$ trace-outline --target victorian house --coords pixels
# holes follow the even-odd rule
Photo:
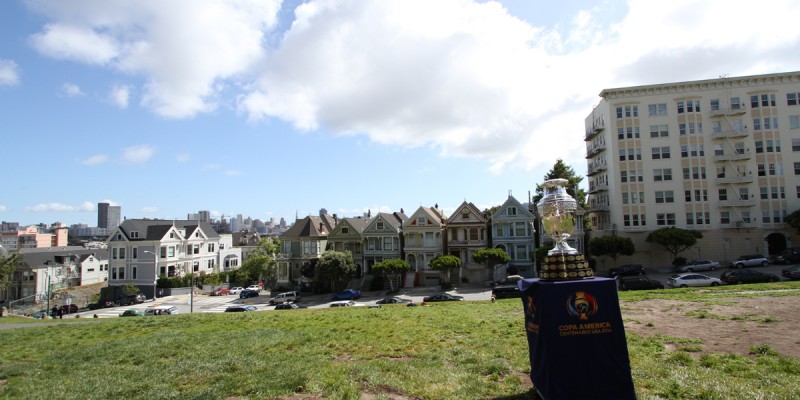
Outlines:
[[[474,204],[464,201],[455,211],[446,222],[446,246],[445,253],[458,257],[461,261],[462,267],[459,273],[461,280],[465,279],[469,282],[483,282],[491,279],[488,269],[484,264],[476,263],[473,259],[474,252],[480,249],[489,247],[488,223],[483,214]]]
[[[408,218],[401,208],[401,212],[385,213],[378,213],[374,218],[370,219],[363,232],[364,254],[364,265],[366,274],[371,274],[373,265],[384,260],[393,259],[404,259],[402,234],[403,228],[407,222]]]
[[[293,226],[279,236],[281,243],[281,253],[276,255],[277,267],[277,286],[282,287],[299,288],[303,290],[309,289],[313,280],[315,267],[320,257],[327,247],[328,239],[335,225],[334,218],[328,214],[325,209],[321,209],[318,216],[308,216],[302,219],[297,219]]]
[[[534,277],[534,252],[535,248],[534,233],[534,214],[509,193],[507,200],[492,214],[491,222],[492,232],[492,247],[501,248],[510,256],[511,260],[507,265],[497,267],[493,272],[492,281],[498,281],[503,279],[508,275],[520,275],[524,277]]]
[[[440,273],[429,268],[429,264],[432,259],[443,254],[444,245],[443,240],[443,233],[445,225],[445,217],[437,205],[433,207],[419,207],[410,217],[403,230],[405,261],[412,265],[406,280],[406,286],[415,285],[438,285]]]
[[[361,217],[344,218],[340,219],[334,214],[334,219],[335,225],[332,231],[328,237],[327,249],[339,252],[350,252],[356,265],[358,277],[361,277],[365,275],[363,232],[369,221],[367,218]]]

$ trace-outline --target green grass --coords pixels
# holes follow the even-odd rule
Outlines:
[[[522,308],[519,300],[510,299],[491,302],[463,302],[420,307],[353,308],[224,314],[202,314],[93,320],[89,323],[56,325],[39,322],[42,326],[0,330],[0,398],[21,399],[106,399],[110,398],[147,399],[358,399],[364,397],[410,399],[534,399],[528,376],[530,369]],[[800,398],[800,360],[779,355],[767,344],[752,347],[750,357],[728,354],[700,354],[703,345],[688,332],[686,338],[628,335],[628,345],[637,394],[640,399],[783,399]],[[678,300],[690,296],[701,302],[703,297],[687,291],[657,291],[661,297],[670,294]],[[712,301],[720,295],[710,290],[705,299]]]

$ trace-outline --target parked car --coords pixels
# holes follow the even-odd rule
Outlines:
[[[520,275],[508,275],[505,279],[493,283],[494,286],[501,285],[516,285],[518,281],[523,279],[525,278]]]
[[[629,277],[623,278],[619,280],[619,289],[624,291],[625,290],[640,290],[659,289],[663,289],[664,285],[659,281],[639,276],[641,277]]]
[[[781,273],[783,277],[784,277],[791,280],[796,280],[800,279],[800,265],[797,265],[783,269]]]
[[[615,268],[609,268],[608,275],[609,277],[626,276],[644,275],[645,273],[643,266],[640,264],[628,264]]]
[[[800,263],[800,248],[790,248],[785,250],[782,254],[773,257],[773,262],[777,264],[789,264]]]
[[[180,313],[176,306],[151,306],[146,308],[144,312],[144,316],[167,315],[171,315]]]
[[[396,297],[386,297],[388,298],[383,298],[377,301],[376,300],[376,304],[399,304],[408,302],[408,300],[406,300]]]
[[[331,300],[335,301],[338,300],[355,300],[361,298],[361,292],[357,290],[351,289],[346,289],[342,291],[333,295]]]
[[[753,283],[776,282],[781,279],[776,275],[753,270],[740,269],[742,270],[728,270],[722,273],[720,279],[725,282],[731,284]]]
[[[344,301],[336,301],[333,302],[328,306],[333,307],[364,307],[368,306],[364,303],[358,303],[352,300],[348,300]]]
[[[228,289],[224,288],[219,288],[221,289],[217,289],[211,292],[210,293],[211,296],[218,296],[229,295],[233,293]]]
[[[682,274],[674,275],[668,279],[667,286],[673,288],[699,287],[712,286],[717,286],[722,284],[721,280],[716,278],[710,277],[706,275],[694,273],[684,273]]]
[[[736,260],[732,262],[730,267],[735,268],[739,268],[757,266],[763,266],[765,267],[769,265],[769,261],[766,257],[762,255],[757,254],[755,255],[745,255],[741,256]]]
[[[234,306],[230,306],[226,308],[224,312],[248,312],[255,311],[258,309],[254,306],[250,305],[236,305]]]
[[[246,290],[252,290],[257,292],[261,292],[262,288],[261,286],[257,285],[251,285],[247,287]]]
[[[63,314],[71,314],[76,313],[79,311],[79,307],[75,304],[70,304],[68,305],[64,304],[66,305],[62,305],[57,308],[63,312]]]
[[[693,260],[684,265],[679,267],[680,272],[684,272],[707,271],[707,270],[714,271],[721,266],[718,262],[707,260]]]
[[[120,317],[127,317],[144,316],[145,312],[141,310],[133,309],[129,309],[120,314]]]
[[[230,289],[229,289],[231,294],[235,295],[240,293],[245,289],[242,287],[235,287]]]
[[[45,315],[49,315],[48,310],[39,310],[31,316],[32,318],[39,319],[44,319]]]
[[[239,294],[239,298],[244,299],[254,297],[258,297],[259,295],[258,291],[246,289],[242,290]]]
[[[146,299],[144,295],[140,293],[129,295],[120,298],[116,303],[123,306],[143,303]]]
[[[280,293],[273,297],[269,299],[269,304],[273,305],[275,304],[279,304],[287,302],[296,302],[300,300],[301,296],[300,292],[296,291],[292,291],[288,292]]]
[[[114,307],[115,303],[110,300],[101,300],[96,303],[91,303],[86,306],[90,310],[94,310],[104,308]]]
[[[494,287],[491,294],[493,298],[497,299],[510,298],[521,298],[521,293],[518,284],[512,284],[510,285],[503,285]]]
[[[425,297],[423,299],[424,302],[432,302],[453,301],[463,301],[463,296],[457,296],[446,293],[442,293],[434,295]]]
[[[281,303],[283,304],[278,304],[275,308],[275,310],[289,310],[302,309],[307,308],[294,303]]]

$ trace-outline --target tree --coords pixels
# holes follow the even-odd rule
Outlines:
[[[632,240],[628,237],[610,236],[602,236],[593,238],[589,242],[589,253],[596,256],[609,256],[614,260],[614,264],[616,264],[618,257],[623,255],[628,256],[632,255],[635,251],[635,247]]]
[[[800,232],[800,210],[797,210],[787,215],[784,219],[786,223],[790,226],[794,228],[799,232]]]
[[[243,285],[248,285],[254,282],[265,280],[270,283],[275,279],[277,270],[276,266],[275,255],[280,249],[280,239],[276,238],[262,238],[259,243],[258,247],[254,250],[248,253],[247,257],[240,268],[235,272],[234,277],[235,281]]]
[[[356,265],[354,260],[350,251],[341,252],[337,251],[326,251],[320,256],[319,261],[316,266],[316,277],[318,282],[330,282],[331,286],[331,290],[335,291],[338,283],[348,280],[355,276],[356,270]]]
[[[0,291],[7,289],[10,284],[11,278],[16,269],[16,266],[21,262],[21,258],[18,253],[15,253],[10,255],[6,255],[4,249],[0,248]]]
[[[666,227],[650,232],[646,238],[646,242],[655,244],[662,247],[672,255],[674,261],[680,252],[684,251],[693,247],[702,236],[702,232],[672,227]]]
[[[553,167],[544,177],[545,181],[559,178],[568,180],[566,192],[575,199],[580,207],[586,209],[586,200],[587,196],[586,191],[578,187],[584,178],[576,174],[572,167],[565,164],[562,159],[557,159],[557,160]],[[538,183],[536,189],[536,193],[532,202],[535,204],[544,196],[544,190]]]
[[[473,260],[478,263],[485,263],[490,270],[492,271],[493,275],[492,279],[494,279],[494,268],[496,265],[508,263],[511,259],[509,255],[502,248],[484,248],[476,251],[473,255]]]
[[[450,284],[450,273],[453,269],[457,269],[461,267],[461,261],[458,257],[451,255],[441,255],[432,259],[429,264],[430,268],[445,274],[444,282],[447,284]]]
[[[126,283],[128,284],[123,285],[122,290],[123,293],[128,296],[140,293],[140,289],[135,285],[131,283]]]
[[[390,291],[394,291],[394,284],[402,274],[410,270],[411,266],[408,262],[398,259],[389,259],[376,263],[372,268],[373,272],[377,274],[385,277],[389,280],[390,286]]]

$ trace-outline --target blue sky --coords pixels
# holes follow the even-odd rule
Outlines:
[[[751,7],[733,6],[726,0],[654,2],[643,0],[578,1],[356,0],[277,1],[273,0],[162,1],[158,0],[0,1],[0,140],[5,170],[0,199],[0,219],[25,224],[61,222],[96,224],[96,202],[120,204],[125,218],[185,218],[187,213],[211,209],[215,216],[241,214],[265,220],[316,214],[321,207],[345,217],[404,208],[409,214],[421,205],[438,204],[450,213],[465,199],[483,209],[503,202],[510,191],[523,202],[559,157],[581,174],[586,172],[583,123],[604,88],[798,70],[800,63],[800,33],[793,18],[800,14],[799,1],[768,0]]]

